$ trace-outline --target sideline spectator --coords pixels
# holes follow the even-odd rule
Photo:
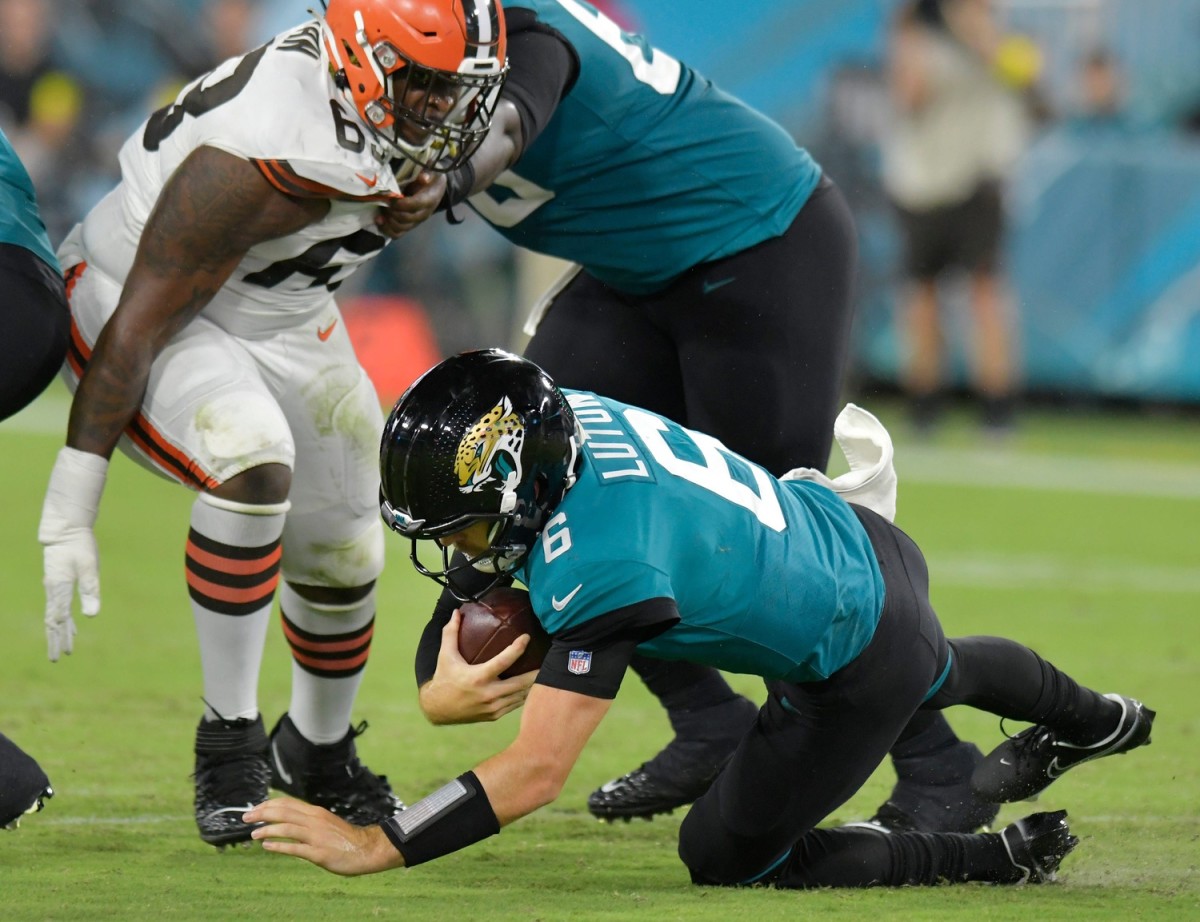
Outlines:
[[[973,388],[981,400],[984,426],[996,432],[1012,426],[1018,363],[1003,279],[1004,187],[1026,144],[1031,124],[1025,96],[1041,69],[1039,51],[1025,39],[1001,36],[988,0],[909,0],[899,11],[890,36],[890,82],[895,112],[893,131],[884,146],[883,185],[898,209],[904,242],[905,291],[899,315],[902,345],[908,349],[901,377],[916,428],[927,432],[938,419],[945,380],[943,328],[938,288],[953,269],[968,272],[975,339],[970,361]]]
[[[47,0],[0,0],[0,124],[39,194],[41,214],[52,242],[58,243],[78,216],[78,194],[95,153],[80,118],[84,109],[84,87],[60,65],[53,55],[51,9]]]
[[[1106,48],[1096,48],[1083,57],[1078,65],[1075,109],[1067,121],[1068,127],[1076,133],[1088,135],[1122,133],[1130,127],[1127,103],[1127,87],[1125,75],[1117,57]]]

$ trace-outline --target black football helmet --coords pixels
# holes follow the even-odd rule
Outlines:
[[[395,405],[385,425],[380,451],[381,513],[389,528],[412,540],[412,560],[417,570],[448,588],[460,600],[477,597],[459,591],[451,579],[455,572],[467,566],[497,574],[497,584],[522,565],[539,533],[577,477],[582,432],[567,401],[550,377],[532,362],[499,349],[464,352],[440,362],[412,384]],[[418,557],[418,541],[450,536],[481,520],[491,522],[488,550],[455,567],[450,564],[450,548],[442,548],[442,570],[429,570]]]

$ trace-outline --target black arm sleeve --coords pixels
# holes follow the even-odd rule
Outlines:
[[[669,598],[655,598],[618,609],[553,635],[551,647],[535,680],[539,684],[600,698],[613,699],[619,690],[623,676],[637,645],[667,630],[680,620],[674,600]]]
[[[506,13],[509,72],[500,95],[513,103],[521,120],[523,147],[527,148],[541,132],[552,116],[560,101],[570,90],[578,77],[580,64],[576,50],[562,34],[538,21],[533,11],[514,9]]]
[[[418,689],[434,676],[441,644],[441,632],[460,603],[449,590],[443,589],[429,621],[423,630],[415,654],[415,673]],[[495,575],[467,568],[454,574],[454,585],[464,594],[478,595],[487,589],[496,579]],[[451,558],[451,566],[459,566],[465,562],[465,557],[457,551]]]

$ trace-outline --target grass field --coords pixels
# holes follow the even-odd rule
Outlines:
[[[199,842],[191,815],[191,744],[201,707],[198,656],[181,573],[190,497],[185,490],[150,477],[123,458],[114,462],[97,529],[102,567],[103,611],[81,623],[74,656],[48,663],[41,623],[40,551],[35,535],[46,478],[62,436],[64,397],[55,390],[24,414],[0,425],[0,569],[1,729],[37,757],[52,777],[57,796],[16,832],[0,833],[0,919],[83,919],[732,920],[894,917],[908,919],[1197,919],[1200,910],[1200,421],[1176,417],[1030,414],[1010,442],[985,444],[961,418],[931,443],[912,443],[893,405],[872,406],[894,428],[901,485],[898,522],[922,544],[931,563],[934,601],[950,634],[997,633],[1025,641],[1088,684],[1141,697],[1159,712],[1151,748],[1078,769],[1030,805],[1006,806],[1001,822],[1038,809],[1068,808],[1082,843],[1052,886],[1017,888],[975,886],[856,892],[729,891],[694,888],[674,854],[679,816],[608,826],[590,819],[583,804],[594,785],[637,764],[667,740],[666,716],[632,677],[556,804],[474,848],[415,870],[347,880],[254,847],[219,852]],[[411,802],[502,746],[515,731],[516,717],[483,727],[431,728],[418,715],[410,653],[433,596],[432,585],[413,575],[400,541],[390,541],[373,652],[355,716],[371,721],[359,752]],[[289,664],[284,642],[273,629],[262,676],[260,701],[269,726],[287,705]],[[949,715],[959,732],[988,749],[1001,739],[996,719],[958,708]],[[892,784],[886,766],[830,822],[868,816]],[[736,686],[757,698],[758,681],[734,676]]]

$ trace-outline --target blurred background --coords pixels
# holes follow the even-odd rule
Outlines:
[[[1200,0],[992,0],[991,12],[1002,35],[1020,36],[1006,63],[1021,106],[1020,142],[1002,188],[1009,219],[1003,259],[1015,389],[1027,401],[1116,403],[1193,411],[1200,400]],[[888,47],[900,0],[612,0],[597,4],[624,25],[782,123],[843,187],[855,210],[861,238],[860,302],[851,385],[853,393],[903,393],[907,344],[896,320],[904,294],[901,229],[883,175],[896,118]],[[53,244],[116,182],[116,150],[146,115],[173,97],[184,82],[309,16],[309,0],[0,0],[0,121],[32,174]],[[522,315],[557,268],[516,250],[471,215],[458,227],[437,218],[398,242],[339,291],[348,325],[386,403],[417,373],[444,354],[479,345],[519,346]],[[971,358],[969,285],[952,274],[941,280],[947,393],[968,396]]]

